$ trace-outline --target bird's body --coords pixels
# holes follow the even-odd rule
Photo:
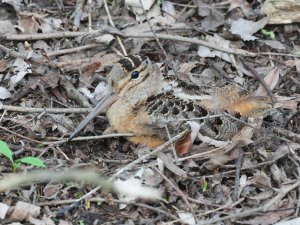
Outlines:
[[[119,92],[119,98],[107,109],[107,115],[111,126],[120,133],[132,133],[136,136],[127,138],[132,142],[145,144],[152,148],[159,146],[167,140],[166,124],[172,135],[179,133],[182,129],[186,127],[182,119],[201,117],[221,113],[225,111],[236,115],[239,117],[256,115],[269,107],[269,102],[267,98],[248,95],[241,92],[237,87],[231,86],[224,87],[214,92],[210,90],[201,91],[201,87],[191,84],[179,79],[175,76],[167,76],[160,73],[158,66],[139,56],[130,56],[121,60],[115,67],[122,68],[124,75],[123,79],[127,79],[127,83]],[[230,139],[238,130],[241,124],[223,115],[223,117],[208,119],[201,125],[200,133],[221,140]],[[110,85],[121,81],[114,78],[114,68],[109,76]],[[131,75],[134,71],[139,71],[140,77],[132,80]]]
[[[268,98],[250,95],[243,92],[238,88],[234,86],[227,86],[214,90],[212,89],[208,90],[188,82],[181,80],[175,76],[168,76],[161,73],[158,66],[152,63],[144,57],[136,55],[132,55],[121,59],[112,69],[109,75],[109,85],[113,93],[118,93],[118,98],[107,108],[107,115],[111,126],[119,133],[132,133],[136,136],[127,138],[132,142],[138,144],[145,144],[152,148],[157,147],[169,139],[166,130],[166,124],[171,136],[178,133],[187,127],[183,119],[189,119],[197,117],[204,117],[225,112],[240,118],[257,115],[270,107]],[[225,115],[220,117],[210,118],[201,121],[200,134],[219,140],[229,140],[239,129],[241,124]]]

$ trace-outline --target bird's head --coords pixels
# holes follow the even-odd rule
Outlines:
[[[155,82],[158,82],[159,74],[159,69],[156,65],[151,63],[149,59],[144,56],[136,55],[130,55],[123,58],[118,61],[113,67],[108,77],[108,83],[111,88],[113,93],[117,93],[122,96],[136,92],[142,91],[147,93],[147,89],[155,88]]]
[[[150,60],[144,56],[136,55],[130,55],[121,59],[113,66],[111,71],[108,76],[108,82],[110,89],[109,93],[101,100],[93,110],[80,124],[70,136],[70,140],[90,121],[98,114],[108,108],[115,101],[119,98],[123,98],[128,104],[134,105],[145,100],[150,96],[159,93],[162,89],[162,85],[159,68],[156,64],[151,64]]]

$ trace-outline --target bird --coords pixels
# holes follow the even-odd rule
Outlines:
[[[98,114],[105,109],[111,127],[119,133],[132,133],[134,136],[126,138],[131,142],[135,144],[143,144],[153,149],[167,141],[170,136],[174,136],[183,130],[188,130],[187,120],[200,117],[205,119],[201,123],[199,131],[202,135],[218,140],[224,141],[229,140],[238,132],[242,124],[233,118],[241,119],[250,117],[256,117],[261,115],[267,110],[271,108],[270,99],[264,96],[258,96],[246,92],[237,86],[233,85],[227,85],[223,87],[215,89],[211,88],[205,88],[182,79],[175,75],[169,75],[161,72],[159,67],[156,63],[152,63],[148,57],[141,55],[129,55],[119,60],[112,68],[108,76],[109,93],[100,101],[94,109],[80,124],[70,136],[69,140],[76,136],[82,128]],[[176,149],[179,153],[184,154],[190,151],[191,145],[188,145],[187,149],[181,149],[180,143],[185,142],[184,138],[177,143]],[[230,117],[223,115],[216,117],[210,117],[211,115],[226,113],[233,115]],[[168,130],[166,133],[166,126]]]

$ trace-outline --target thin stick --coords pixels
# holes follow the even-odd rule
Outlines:
[[[191,211],[192,209],[191,204],[189,202],[187,197],[174,183],[163,174],[160,170],[155,167],[154,166],[154,170],[163,177],[163,178],[177,193],[181,196],[183,200],[186,204]]]
[[[141,0],[139,0],[140,5],[143,11],[143,13],[149,26],[151,31],[154,36],[154,37],[160,48],[162,50],[165,57],[167,60],[167,54],[162,45],[155,32],[154,31],[153,27],[152,27],[148,18],[147,15],[146,11],[143,5]],[[167,64],[171,65],[170,63]]]
[[[111,17],[111,15],[107,4],[107,0],[102,1],[104,2],[104,6],[107,14],[110,25],[115,28],[115,26]],[[118,43],[120,46],[122,50],[124,56],[127,56],[127,52],[119,36],[117,36],[117,39]]]
[[[217,50],[228,53],[232,54],[245,56],[254,57],[259,55],[259,53],[255,53],[240,49],[236,49],[220,47],[210,43],[206,41],[200,40],[196,38],[191,38],[179,36],[164,34],[156,34],[157,38],[161,39],[165,39],[170,40],[182,42],[196,44],[208,47],[212,49]],[[155,38],[155,36],[151,33],[141,33],[139,34],[123,34],[123,37],[138,38]]]
[[[68,49],[59,50],[48,53],[47,54],[48,57],[52,57],[62,55],[74,53],[76,53],[80,51],[93,48],[102,47],[103,47],[103,51],[104,50],[106,49],[103,44],[88,44],[86,45],[81,46]],[[99,51],[102,51],[100,48]]]
[[[240,175],[242,163],[244,152],[242,148],[240,150],[239,156],[236,163],[236,167],[235,180],[235,184],[234,189],[232,195],[232,197],[233,201],[237,201],[239,196],[238,197],[238,192],[240,184]]]
[[[90,112],[94,109],[92,108],[39,108],[25,107],[9,105],[4,105],[0,108],[3,110],[16,112],[29,113],[40,113],[44,112],[56,114],[59,113],[72,113],[81,114]]]
[[[2,37],[2,39],[14,41],[22,41],[26,40],[28,41],[39,40],[52,39],[65,38],[69,38],[88,35],[100,33],[102,32],[98,30],[97,31],[93,31],[89,32],[85,31],[75,32],[63,32],[47,33],[27,34],[8,34],[10,33],[0,35],[0,40]]]
[[[176,150],[173,142],[171,142],[172,149],[176,164],[178,164],[178,158]],[[168,136],[168,139],[171,140],[171,138],[169,130],[167,126],[167,124],[165,124],[165,128]]]
[[[256,79],[260,82],[267,92],[269,96],[271,99],[273,106],[277,102],[276,99],[273,94],[270,88],[263,78],[255,71],[252,67],[248,66],[242,58],[239,58],[244,67],[251,72]]]
[[[7,128],[0,126],[0,129],[4,130],[17,136],[30,141],[36,143],[44,145],[56,145],[66,143],[70,141],[70,140],[67,138],[61,138],[61,140],[60,141],[46,142],[35,140],[10,130]],[[94,136],[81,137],[73,138],[71,141],[75,141],[88,140],[100,139],[116,137],[124,137],[133,136],[133,134],[127,133],[121,133],[117,134],[113,134]]]

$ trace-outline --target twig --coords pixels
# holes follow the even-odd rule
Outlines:
[[[47,54],[48,57],[52,57],[61,55],[74,53],[84,50],[93,48],[102,47],[104,48],[102,50],[100,49],[99,51],[105,50],[106,48],[105,46],[105,49],[103,44],[88,44],[86,45],[81,46],[68,49],[59,50],[48,53]]]
[[[103,31],[99,30],[97,31],[93,31],[89,32],[85,31],[75,32],[64,32],[46,33],[26,34],[8,34],[10,33],[0,35],[0,40],[3,39],[13,41],[23,41],[28,40],[26,41],[41,40],[49,39],[66,38],[70,38],[75,37],[101,33]]]
[[[240,148],[240,151],[239,156],[236,163],[236,167],[235,180],[235,184],[234,189],[232,195],[232,197],[233,201],[237,201],[239,196],[238,197],[238,192],[240,184],[240,175],[242,163],[242,161],[244,153],[243,148]]]
[[[155,167],[154,166],[154,170],[163,177],[164,180],[178,193],[186,204],[188,206],[189,210],[192,210],[191,204],[189,202],[187,197],[174,183],[163,174],[160,170]]]
[[[237,64],[235,56],[232,54],[228,55],[230,56],[230,61],[231,59],[232,64],[235,68],[237,72],[240,77],[243,77],[243,74],[240,70]]]
[[[0,126],[0,129],[4,130],[17,136],[30,141],[36,143],[44,145],[56,145],[65,143],[69,142],[69,139],[67,138],[61,138],[61,140],[59,141],[48,142],[35,140],[10,130],[9,129],[2,126]],[[72,141],[90,140],[107,138],[118,137],[122,137],[133,136],[133,134],[127,133],[120,133],[118,134],[113,134],[94,136],[80,137],[74,138],[70,141],[74,142]]]
[[[26,40],[28,41],[33,40],[51,39],[55,38],[74,37],[99,34],[104,33],[108,33],[118,35],[123,37],[140,38],[154,38],[154,35],[152,33],[134,34],[125,34],[116,29],[117,28],[105,26],[96,31],[88,32],[57,32],[53,33],[21,34],[6,34],[0,35],[0,39],[21,41]],[[295,57],[299,58],[300,56],[295,54],[282,53],[266,52],[260,52],[256,53],[240,49],[231,49],[218,47],[214,45],[198,39],[194,38],[189,38],[180,36],[161,34],[156,34],[159,39],[164,39],[196,44],[202,45],[210,48],[224,52],[245,56],[254,57],[261,55],[273,55],[286,56]]]
[[[178,164],[178,158],[176,150],[173,142],[171,142],[172,149],[176,164]],[[165,124],[165,128],[168,136],[168,139],[171,140],[171,136],[169,130],[167,126],[167,124]]]
[[[244,60],[241,57],[239,58],[244,67],[253,74],[254,77],[260,82],[267,92],[269,96],[271,99],[273,106],[277,102],[275,97],[274,96],[270,88],[263,78],[251,67],[246,64]]]
[[[44,112],[56,114],[56,113],[60,114],[61,113],[72,113],[81,114],[90,112],[94,109],[92,108],[39,108],[25,107],[9,105],[3,105],[0,110],[4,110],[9,111],[27,113],[40,113]]]
[[[168,59],[167,54],[162,45],[160,41],[157,36],[157,35],[154,31],[153,27],[152,27],[148,18],[147,15],[146,11],[143,5],[141,0],[139,0],[140,5],[143,11],[143,13],[149,26],[151,31],[154,36],[154,37],[160,48],[163,52],[164,55],[167,60],[167,57]],[[171,65],[170,63],[167,64]]]
[[[1,34],[0,39],[22,41],[27,40],[27,41],[47,39],[61,38],[70,37],[75,37],[89,35],[95,35],[103,33],[108,33],[118,35],[123,37],[140,38],[154,38],[154,35],[152,33],[134,34],[125,34],[116,29],[115,27],[104,26],[98,30],[90,32],[62,32],[48,33],[26,34]],[[180,36],[161,34],[156,34],[159,39],[165,39],[177,41],[182,42],[192,43],[201,45],[217,50],[238,55],[253,57],[261,55],[271,55],[286,56],[295,57],[299,58],[300,56],[295,54],[282,53],[266,52],[260,52],[256,53],[240,49],[235,49],[221,48],[201,40],[194,38],[189,38]]]
[[[107,0],[104,0],[103,3],[104,3],[104,7],[106,11],[109,21],[110,25],[115,28],[115,26],[111,17],[111,15],[107,4]],[[118,43],[122,50],[124,56],[127,56],[127,52],[119,36],[117,36],[117,39]]]
[[[133,134],[129,133],[112,133],[114,134],[109,134],[94,136],[86,136],[73,138],[71,141],[73,142],[74,141],[91,140],[101,139],[108,138],[123,137],[127,137],[134,136]],[[64,143],[69,141],[69,138],[63,138],[65,139],[61,141],[57,141],[57,143]],[[55,142],[49,142],[50,144]],[[43,142],[46,143],[48,142]]]
[[[294,138],[298,141],[300,141],[300,134],[297,134],[282,128],[275,126],[273,126],[272,129],[274,131],[287,137],[292,139]]]
[[[217,46],[206,41],[200,40],[196,38],[191,38],[179,36],[163,34],[156,34],[157,38],[162,39],[172,40],[175,41],[189,43],[205,46],[215,50],[217,50],[228,53],[238,55],[253,57],[254,57],[260,54],[259,53],[255,53],[240,49],[225,48]],[[122,34],[123,37],[138,38],[155,38],[153,34],[151,33],[141,33],[139,34]]]

